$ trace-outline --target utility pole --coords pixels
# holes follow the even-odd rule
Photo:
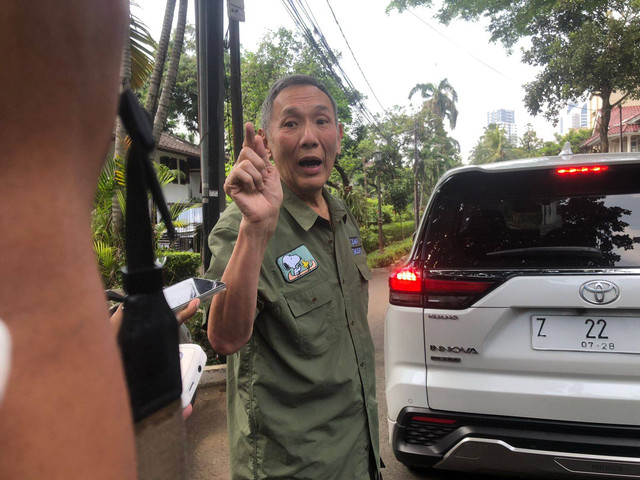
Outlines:
[[[382,225],[383,223],[381,205],[382,207],[381,192],[380,178],[380,174],[378,171],[377,178],[377,184],[378,206],[378,225],[379,247],[379,251],[381,254],[384,250],[384,238]]]
[[[417,232],[419,219],[419,210],[418,187],[418,177],[417,173],[418,165],[418,132],[417,119],[414,122],[414,163],[413,167],[414,179],[413,185],[414,189],[414,232]]]
[[[203,262],[205,270],[209,267],[211,255],[207,240],[209,234],[225,207],[225,198],[223,187],[225,177],[224,132],[224,106],[223,17],[223,0],[196,0],[196,25],[198,72],[199,118],[201,149],[202,200],[203,208]]]
[[[231,84],[232,127],[233,133],[233,144],[234,160],[237,160],[243,145],[244,124],[243,117],[241,83],[240,62],[239,22],[244,22],[245,18],[244,7],[244,0],[228,0],[227,7],[229,19],[230,62]]]

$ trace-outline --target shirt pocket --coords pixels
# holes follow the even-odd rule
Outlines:
[[[356,266],[359,272],[360,287],[364,298],[365,304],[366,305],[368,304],[369,294],[368,283],[372,276],[371,270],[368,267],[366,261],[366,257],[363,256],[362,258],[358,257],[356,259]]]
[[[325,284],[320,286],[316,285],[312,287],[283,294],[293,316],[297,331],[298,348],[303,355],[312,356],[318,356],[327,352],[334,343],[337,333],[335,314],[335,307],[332,300],[333,294],[329,285]]]

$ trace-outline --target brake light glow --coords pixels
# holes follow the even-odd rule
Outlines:
[[[393,272],[389,278],[390,303],[399,306],[441,309],[460,309],[467,308],[498,284],[495,280],[488,281],[462,280],[454,280],[429,277],[425,277],[420,263],[412,263]]]
[[[565,167],[557,168],[556,173],[560,175],[593,174],[601,173],[608,170],[608,166],[604,165],[599,166],[585,166]]]
[[[422,280],[418,271],[412,267],[405,267],[392,273],[389,279],[389,287],[395,291],[410,292],[420,292],[422,289]]]

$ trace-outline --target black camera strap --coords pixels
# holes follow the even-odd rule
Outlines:
[[[124,304],[123,322],[118,336],[136,429],[138,475],[140,479],[167,479],[184,478],[184,428],[179,401],[182,389],[176,318],[166,301],[162,291],[162,269],[155,262],[155,253],[149,207],[149,191],[165,223],[170,238],[175,237],[175,231],[158,181],[149,157],[155,146],[152,134],[150,118],[131,91],[125,91],[121,96],[119,114],[132,142],[126,164],[126,194],[125,243],[127,267],[123,269],[124,289],[127,294]]]

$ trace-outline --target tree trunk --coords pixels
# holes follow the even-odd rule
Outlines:
[[[176,80],[183,44],[185,29],[188,4],[188,0],[180,0],[178,14],[178,19],[174,37],[174,40],[166,76],[162,90],[157,111],[153,125],[153,135],[157,145],[160,138],[164,124],[168,116],[168,110]]]
[[[334,162],[334,167],[339,174],[342,180],[343,184],[343,189],[347,189],[350,185],[350,180],[343,167],[336,162],[335,164]]]
[[[127,38],[123,53],[121,71],[121,92],[129,88],[131,76],[131,72],[130,33]],[[119,116],[118,115],[116,123],[116,135],[114,149],[114,156],[120,159],[124,160],[126,153],[126,132]]]
[[[123,124],[118,115],[116,122],[116,135],[114,147],[114,155],[124,166],[124,161],[127,153],[126,140],[127,134]],[[130,33],[126,41],[123,56],[121,71],[121,91],[128,89],[130,85],[131,71]],[[113,233],[116,238],[124,231],[124,225],[123,214],[117,197],[114,193],[112,200],[111,220]]]
[[[605,153],[609,152],[609,142],[608,137],[609,125],[611,114],[610,96],[610,92],[603,90],[600,95],[602,99],[601,120],[599,127],[599,133],[602,147],[601,148],[601,153]]]
[[[162,75],[167,54],[174,14],[176,0],[167,0],[162,28],[155,59],[153,72],[150,81],[148,94],[145,108],[150,114],[152,118],[155,116],[158,100]]]

